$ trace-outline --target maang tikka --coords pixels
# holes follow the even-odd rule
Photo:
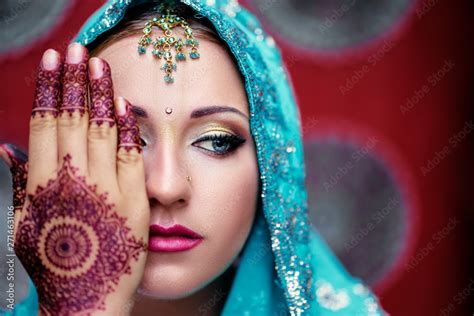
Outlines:
[[[174,79],[171,72],[176,71],[176,63],[173,62],[172,49],[174,47],[176,52],[174,59],[177,61],[186,61],[185,50],[189,50],[189,57],[192,59],[198,59],[200,56],[197,49],[199,42],[194,38],[193,31],[186,20],[175,13],[169,4],[165,2],[157,8],[161,12],[165,12],[159,17],[155,17],[146,23],[143,29],[143,34],[139,41],[138,54],[145,54],[147,48],[151,43],[153,46],[152,55],[159,59],[163,57],[165,62],[161,69],[166,72],[164,79],[166,83],[173,83]],[[185,41],[172,35],[172,29],[178,26],[182,27],[186,37]],[[153,42],[151,35],[153,25],[159,28],[164,32],[163,36],[157,37]]]

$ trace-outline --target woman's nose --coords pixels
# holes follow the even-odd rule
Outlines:
[[[145,156],[146,178],[146,187],[151,209],[159,207],[170,209],[185,206],[189,201],[191,188],[187,169],[184,162],[179,155],[168,147],[159,149],[152,152],[148,152]]]

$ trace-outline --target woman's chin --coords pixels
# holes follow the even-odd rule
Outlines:
[[[165,274],[167,275],[157,274],[150,276],[145,273],[141,283],[137,290],[138,294],[151,298],[166,300],[175,300],[185,298],[197,292],[208,284],[207,280],[195,280],[189,277],[189,272],[187,275]]]

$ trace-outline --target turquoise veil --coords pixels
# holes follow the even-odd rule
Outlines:
[[[215,27],[220,37],[227,43],[237,62],[241,73],[245,79],[245,86],[249,101],[251,130],[256,146],[261,184],[260,209],[248,240],[243,251],[234,281],[223,311],[223,315],[385,315],[369,289],[358,280],[350,276],[309,222],[307,214],[307,192],[304,184],[305,170],[303,155],[302,132],[300,116],[286,68],[271,36],[264,32],[259,21],[245,9],[238,5],[237,0],[181,0],[200,16],[209,20]],[[86,23],[80,31],[76,40],[88,46],[102,33],[111,29],[122,19],[128,8],[143,1],[120,0],[106,2]],[[37,309],[36,294],[30,280],[32,291],[27,299],[16,305],[14,315],[33,315]]]

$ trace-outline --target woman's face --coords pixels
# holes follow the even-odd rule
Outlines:
[[[163,232],[150,234],[150,245],[154,245],[154,250],[149,250],[146,266],[140,289],[140,293],[164,299],[181,298],[196,292],[220,276],[234,261],[242,248],[249,234],[257,207],[259,176],[254,142],[250,132],[248,102],[242,79],[230,56],[222,47],[210,41],[201,39],[199,49],[202,58],[177,63],[177,71],[173,72],[174,83],[166,84],[164,80],[163,60],[153,57],[150,48],[146,55],[138,55],[137,50],[139,36],[120,39],[100,52],[97,56],[106,60],[111,66],[115,95],[125,97],[133,105],[141,130],[146,168],[146,183],[151,212],[150,224],[167,228],[178,224],[190,229],[202,237],[190,242],[176,237],[163,236]],[[166,108],[172,109],[172,113],[167,115]]]

